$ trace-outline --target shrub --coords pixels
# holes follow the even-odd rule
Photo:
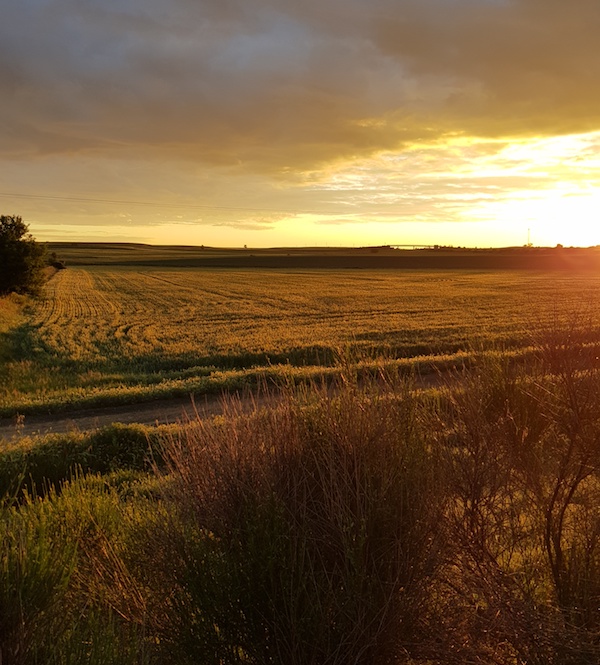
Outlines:
[[[119,469],[150,470],[152,463],[160,460],[163,438],[170,427],[149,427],[141,425],[127,425],[116,423],[90,433],[53,434],[38,438],[24,439],[16,444],[9,445],[0,451],[0,495],[19,495],[23,488],[35,493],[42,493],[49,487],[57,487],[78,472],[89,473],[105,473]]]
[[[440,512],[440,501],[433,491],[434,465],[421,435],[417,410],[407,388],[398,399],[342,385],[334,398],[322,391],[316,403],[302,407],[292,398],[278,408],[238,418],[233,408],[226,421],[200,424],[169,444],[166,453],[174,476],[170,501],[180,517],[155,529],[151,557],[162,557],[169,575],[160,577],[160,588],[171,590],[166,601],[172,614],[161,636],[177,654],[178,662],[282,664],[391,663],[414,641],[427,598],[426,588],[438,562],[434,526]]]
[[[435,431],[439,446],[445,451],[450,500],[446,523],[454,550],[446,573],[451,592],[453,613],[447,627],[456,645],[456,633],[463,632],[463,660],[477,656],[488,662],[523,662],[541,664],[597,663],[600,656],[600,604],[600,401],[600,373],[591,361],[587,344],[565,344],[562,336],[547,337],[536,360],[517,365],[499,357],[481,366],[478,372],[462,375],[459,389],[449,394]]]
[[[0,661],[17,665],[33,662],[42,641],[56,630],[63,614],[63,605],[76,560],[76,548],[74,542],[64,538],[64,534],[53,521],[50,506],[30,502],[26,509],[9,508],[4,504],[0,505]]]
[[[144,665],[151,662],[152,643],[147,640],[144,628],[144,593],[134,583],[128,571],[126,551],[132,524],[145,519],[148,503],[142,495],[123,495],[123,483],[133,486],[140,483],[133,478],[90,476],[62,484],[60,493],[51,489],[42,500],[28,497],[18,505],[0,504],[0,661],[12,665],[64,665],[84,663],[91,665]]]

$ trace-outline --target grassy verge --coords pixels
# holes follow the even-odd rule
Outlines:
[[[339,362],[342,357],[346,371],[350,366],[358,378],[362,379],[387,372],[400,372],[407,378],[437,377],[442,373],[475,366],[501,353],[496,350],[479,350],[436,355],[426,355],[403,358],[357,359],[353,353],[337,352],[338,363],[328,367],[320,365],[298,367],[287,364],[236,370],[221,370],[202,368],[189,372],[194,375],[183,378],[160,378],[146,385],[107,387],[100,385],[94,388],[72,388],[68,390],[46,391],[34,394],[24,394],[4,400],[0,399],[0,417],[10,418],[18,415],[51,414],[88,408],[135,404],[191,395],[217,395],[264,387],[268,389],[286,388],[295,385],[334,382],[343,373]],[[500,352],[516,362],[523,362],[536,353],[532,346]]]
[[[66,434],[52,434],[41,437],[25,437],[14,443],[6,445],[0,452],[0,497],[19,497],[24,491],[39,496],[51,487],[58,488],[61,483],[82,474],[99,473],[104,474],[120,470],[147,471],[162,458],[162,442],[166,434],[172,431],[176,426],[147,427],[140,425],[126,425],[114,424],[90,433],[73,432]]]

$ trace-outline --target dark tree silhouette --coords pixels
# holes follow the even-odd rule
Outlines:
[[[39,293],[44,280],[44,269],[46,265],[45,254],[45,247],[37,243],[29,231],[28,226],[20,216],[10,215],[0,215],[0,295],[5,295],[12,292],[35,295]]]

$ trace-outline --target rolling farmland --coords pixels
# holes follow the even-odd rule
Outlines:
[[[133,401],[189,389],[200,392],[218,389],[260,367],[276,373],[280,365],[302,368],[332,365],[338,352],[350,348],[357,357],[409,358],[500,346],[528,345],[535,330],[573,312],[596,321],[599,279],[595,275],[506,271],[461,271],[170,269],[87,266],[61,271],[47,285],[44,299],[35,306],[25,324],[14,330],[11,341],[13,354],[1,367],[4,378],[0,404],[5,413],[32,405],[75,404],[92,400]]]

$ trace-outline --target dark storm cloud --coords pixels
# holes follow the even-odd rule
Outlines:
[[[205,163],[283,174],[457,133],[491,137],[583,131],[600,127],[600,51],[596,44],[600,28],[600,4],[595,0],[371,0],[252,0],[85,0],[7,0],[0,25],[0,150],[6,157],[68,153],[164,159],[183,158]]]

